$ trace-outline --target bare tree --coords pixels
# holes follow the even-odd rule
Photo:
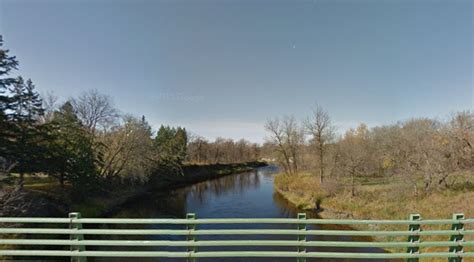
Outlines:
[[[322,184],[324,180],[325,163],[326,151],[327,145],[334,139],[335,127],[332,125],[330,117],[326,110],[317,104],[313,111],[312,116],[305,121],[305,126],[308,133],[312,138],[312,144],[314,145],[318,159],[319,168],[320,182]]]
[[[369,154],[367,146],[368,144],[368,127],[364,124],[360,124],[356,130],[351,129],[347,131],[342,140],[338,144],[340,151],[339,153],[342,159],[340,166],[343,170],[344,173],[349,175],[350,179],[351,195],[354,196],[356,195],[356,180],[359,176],[368,174],[369,168],[368,158]]]
[[[440,190],[463,183],[465,177],[473,174],[474,166],[474,114],[468,110],[454,114],[446,121],[442,121],[426,118],[413,119],[400,122],[396,124],[369,128],[364,124],[359,125],[356,129],[351,129],[340,139],[335,139],[334,128],[327,113],[320,107],[316,107],[311,118],[307,119],[304,123],[306,133],[310,135],[310,143],[306,143],[294,118],[289,117],[267,121],[265,128],[271,135],[267,142],[261,148],[262,155],[271,161],[277,161],[287,175],[292,175],[301,170],[308,170],[312,167],[307,162],[314,162],[314,151],[316,151],[321,184],[324,180],[326,189],[334,185],[347,185],[351,188],[352,196],[356,195],[357,185],[375,179],[391,180],[398,183],[402,182],[411,187],[416,196],[420,193],[429,194],[435,190]],[[337,179],[327,180],[329,176]]]
[[[474,149],[473,151],[474,143],[474,111],[467,110],[454,114],[448,124],[444,128],[443,132],[449,139],[450,151],[449,156],[453,155],[453,159],[456,159],[456,164],[459,168],[464,169],[473,169],[474,165]]]
[[[82,93],[77,99],[73,98],[71,101],[78,116],[82,122],[84,126],[88,128],[91,132],[95,134],[97,128],[101,128],[105,129],[113,125],[117,120],[119,115],[113,103],[111,98],[107,95],[101,94],[96,90],[90,90]]]
[[[284,169],[285,173],[290,175],[292,174],[291,169],[290,155],[285,144],[285,140],[283,130],[279,119],[275,117],[275,119],[267,121],[265,125],[266,130],[271,133],[271,137],[269,142],[277,145],[277,150],[280,164]]]
[[[300,148],[304,141],[304,131],[298,124],[294,116],[285,116],[282,121],[284,130],[284,134],[285,134],[291,158],[291,163],[294,175],[295,173],[297,175],[300,161],[300,153],[299,155]]]
[[[397,165],[400,170],[400,175],[412,185],[414,189],[414,193],[418,194],[419,182],[423,182],[424,192],[428,193],[433,189],[434,181],[439,178],[450,173],[451,166],[449,163],[450,158],[446,157],[444,144],[440,131],[441,123],[431,119],[422,118],[418,119],[413,119],[402,123],[399,130],[398,141],[396,145],[396,159]]]
[[[103,146],[100,149],[102,157],[102,162],[99,169],[100,176],[111,179],[117,178],[143,182],[148,178],[155,159],[155,155],[153,151],[152,134],[151,128],[147,122],[143,119],[138,119],[131,116],[125,116],[121,125],[114,126],[110,132],[100,134],[98,138]]]
[[[300,147],[303,143],[304,139],[304,134],[293,116],[286,116],[281,121],[278,117],[272,120],[268,120],[265,125],[265,129],[272,134],[269,142],[270,142],[276,145],[280,164],[288,175],[296,175],[298,171],[299,155]]]
[[[39,119],[41,123],[45,123],[50,122],[53,118],[54,117],[54,113],[58,108],[58,96],[57,96],[52,92],[47,92],[43,94],[42,93],[41,97],[44,110],[44,114]]]
[[[259,160],[260,148],[258,144],[251,143],[245,139],[241,139],[236,142],[232,139],[220,138],[216,138],[215,141],[211,142],[200,136],[191,134],[187,149],[187,161],[201,163],[234,163],[254,161]]]
[[[209,150],[208,147],[209,142],[203,137],[189,132],[188,137],[189,141],[187,149],[187,160],[191,162],[194,162],[201,163],[209,161],[205,153]]]

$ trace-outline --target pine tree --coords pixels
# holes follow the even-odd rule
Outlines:
[[[77,189],[81,188],[84,192],[93,191],[97,185],[97,173],[95,165],[95,156],[93,148],[93,140],[77,116],[70,102],[66,102],[59,110],[54,113],[54,117],[50,124],[52,132],[51,136],[53,140],[47,143],[48,145],[45,162],[47,163],[47,169],[48,174],[58,179],[61,185],[69,182]]]
[[[186,155],[187,147],[187,134],[185,129],[180,127],[174,128],[167,126],[162,125],[159,129],[155,138],[154,142],[156,151],[158,155],[159,163],[162,167],[166,167],[177,171],[177,173],[182,173],[182,164],[185,159]]]
[[[187,145],[188,141],[186,130],[185,128],[178,127],[175,134],[174,139],[174,150],[178,161],[181,163],[185,160],[187,152]]]
[[[10,97],[8,93],[9,89],[17,82],[16,78],[9,76],[12,70],[17,70],[18,62],[15,56],[9,56],[9,50],[2,48],[3,44],[2,36],[0,34],[0,160],[3,164],[0,168],[0,172],[8,172],[15,164],[13,159],[10,159],[11,151],[13,143],[14,125],[9,120],[7,114],[13,109]]]
[[[34,90],[34,86],[31,80],[24,81],[23,77],[18,77],[16,81],[9,90],[11,94],[10,99],[11,110],[6,114],[8,119],[13,125],[14,131],[12,135],[14,143],[11,146],[11,153],[18,165],[15,169],[20,174],[19,187],[23,188],[24,174],[28,172],[37,172],[40,166],[40,161],[43,151],[40,145],[43,138],[43,129],[38,123],[38,119],[44,112],[39,94]]]

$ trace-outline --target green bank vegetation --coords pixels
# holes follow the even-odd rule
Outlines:
[[[96,195],[87,201],[75,202],[71,201],[70,210],[79,210],[84,217],[101,217],[111,215],[123,208],[123,205],[132,204],[149,191],[163,192],[167,192],[171,189],[182,187],[189,185],[224,176],[249,171],[267,165],[262,162],[242,162],[244,163],[224,164],[183,164],[182,169],[183,175],[176,175],[172,172],[168,173],[164,173],[158,176],[152,176],[145,185],[141,185],[125,187],[121,187],[119,191],[112,191],[105,195]]]
[[[125,196],[139,188],[144,188],[152,181],[169,180],[170,176],[182,177],[187,164],[243,163],[259,159],[260,150],[258,146],[245,140],[234,141],[230,139],[220,138],[210,142],[204,138],[190,133],[183,127],[172,127],[163,125],[155,131],[144,116],[136,117],[119,111],[114,105],[112,98],[95,90],[86,91],[75,97],[71,97],[64,101],[60,101],[53,94],[39,95],[32,80],[27,80],[15,74],[19,64],[15,56],[10,55],[8,50],[2,47],[3,42],[0,35],[0,188],[35,189],[51,192],[63,192],[80,202],[96,196],[102,196],[119,191]]]

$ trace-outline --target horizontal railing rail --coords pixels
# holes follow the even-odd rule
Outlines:
[[[63,257],[67,256],[86,257],[155,257],[178,258],[208,258],[241,257],[278,257],[301,258],[341,258],[372,259],[386,259],[419,258],[453,258],[472,257],[472,253],[466,253],[457,255],[450,252],[421,253],[417,254],[389,253],[359,253],[325,252],[307,252],[273,251],[235,251],[189,252],[147,251],[136,251],[132,252],[128,251],[84,251],[80,252],[62,251],[33,250],[29,251],[14,250],[8,250],[1,253],[5,255],[16,256],[58,256]]]
[[[192,220],[184,219],[143,219],[135,218],[131,219],[117,218],[83,218],[79,219],[57,218],[37,218],[15,217],[0,217],[0,223],[49,223],[68,224],[72,222],[79,222],[83,224],[178,224],[182,225],[195,224],[197,225],[202,224],[300,224],[301,220],[289,218],[214,218],[210,219],[208,218]],[[410,220],[363,220],[341,219],[306,219],[303,224],[314,224],[347,225],[368,225],[372,224],[387,225],[409,225],[414,222]],[[417,221],[417,224],[424,225],[443,225],[457,223],[459,220],[447,219],[438,219],[436,220],[423,220]],[[474,219],[465,219],[461,221],[465,224],[470,224],[474,223]]]
[[[317,235],[340,236],[421,236],[426,236],[445,235],[449,236],[458,234],[463,235],[474,235],[474,230],[434,230],[414,232],[410,231],[374,231],[338,230],[307,230],[303,231],[297,230],[273,229],[207,229],[192,231],[187,230],[159,229],[83,229],[79,232],[84,235],[180,235],[184,236],[191,235]],[[11,234],[77,234],[79,230],[71,229],[41,228],[0,228],[0,234]]]
[[[445,258],[451,261],[460,261],[464,258],[473,258],[474,230],[464,225],[474,225],[474,219],[467,219],[461,214],[454,214],[452,219],[422,220],[419,215],[411,215],[409,220],[367,220],[307,219],[304,213],[298,215],[297,219],[287,218],[218,218],[196,219],[194,214],[188,214],[186,219],[133,219],[111,218],[81,218],[80,213],[71,213],[69,218],[26,218],[0,217],[0,256],[9,257],[70,257],[72,261],[86,261],[87,257],[149,257],[184,258],[191,260],[198,258],[249,257],[277,257],[294,258],[301,262],[308,258],[403,259],[416,262],[420,258]],[[100,229],[97,225],[152,225],[153,227],[165,225],[176,227],[172,229],[141,228],[137,229]],[[353,230],[349,228],[323,229],[309,227],[320,225],[367,225],[371,230]],[[334,241],[310,240],[311,236],[332,236],[355,237],[354,241]],[[225,225],[231,227],[239,224],[247,224],[261,229],[233,229],[221,228],[217,229],[201,228],[199,226]],[[318,251],[313,248],[376,248],[381,250]],[[406,228],[401,230],[375,230],[372,225],[389,227],[396,226]],[[295,229],[277,228],[260,228],[265,224],[284,225]],[[252,248],[257,246],[260,250],[220,250],[226,247]],[[113,236],[127,239],[94,239],[102,236]],[[273,235],[272,239],[254,240],[250,236],[264,237]],[[153,237],[177,238],[175,240],[157,240]],[[121,250],[101,250],[107,247],[120,247]],[[163,251],[162,248],[176,247],[177,251]],[[389,253],[383,249],[406,249]],[[136,248],[156,248],[150,251],[136,250]],[[133,239],[131,236],[150,238],[150,240]],[[222,240],[208,239],[221,236],[227,238]],[[384,241],[372,241],[366,237],[376,238]],[[265,250],[265,248],[276,248],[281,250]],[[294,236],[294,240],[287,240],[288,236]],[[408,241],[399,241],[403,237]],[[237,237],[240,239],[226,239]],[[292,248],[296,251],[287,251]],[[447,227],[432,229],[434,227]],[[213,247],[218,249],[208,250]]]
[[[433,241],[423,242],[367,242],[345,241],[314,241],[301,243],[296,241],[274,240],[224,240],[220,241],[206,240],[196,242],[184,241],[136,240],[85,240],[81,241],[73,240],[30,239],[1,239],[0,244],[19,245],[59,245],[68,246],[72,245],[95,246],[158,246],[181,247],[186,247],[190,246],[201,247],[232,246],[288,246],[292,247],[296,246],[317,247],[375,247],[379,248],[402,247],[440,247],[457,245],[458,246],[467,246],[474,247],[474,242],[467,242],[459,241],[454,243],[450,241],[441,241],[437,242]]]

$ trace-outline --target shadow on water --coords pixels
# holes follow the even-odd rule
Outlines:
[[[198,218],[295,218],[299,210],[274,191],[273,184],[274,175],[277,171],[276,167],[269,166],[250,172],[231,175],[167,192],[151,192],[132,204],[126,206],[112,217],[125,218],[184,218],[187,213],[196,213]],[[232,225],[199,225],[197,229],[294,229],[295,225],[247,224],[236,224]],[[294,240],[295,236],[241,236],[199,236],[199,240],[236,240],[241,239],[264,240]],[[214,247],[210,248],[200,247],[198,251],[225,251],[244,250],[295,251],[295,247]],[[384,250],[372,248],[346,248],[314,247],[306,250],[327,252],[331,251],[348,252],[384,252]],[[295,258],[218,258],[216,259],[199,259],[199,261],[295,261]],[[371,241],[367,238],[336,236],[308,236],[307,240],[340,241]],[[160,236],[128,236],[128,239],[143,240],[185,240],[185,236]],[[177,229],[184,229],[184,226],[174,225],[131,225],[119,227],[124,228]],[[141,259],[131,258],[126,259],[108,258],[101,258],[94,261],[185,261],[178,259],[153,259],[145,258]],[[185,248],[167,247],[144,247],[132,249],[143,251],[185,251]],[[364,261],[353,259],[308,259],[308,261]],[[308,229],[341,229],[341,227],[322,225],[308,227]],[[318,218],[317,213],[305,211],[309,218]],[[126,239],[120,236],[102,237],[100,239]],[[107,247],[103,250],[124,250],[118,247]],[[388,260],[367,260],[371,261],[390,261]],[[115,227],[109,224],[108,228]]]

